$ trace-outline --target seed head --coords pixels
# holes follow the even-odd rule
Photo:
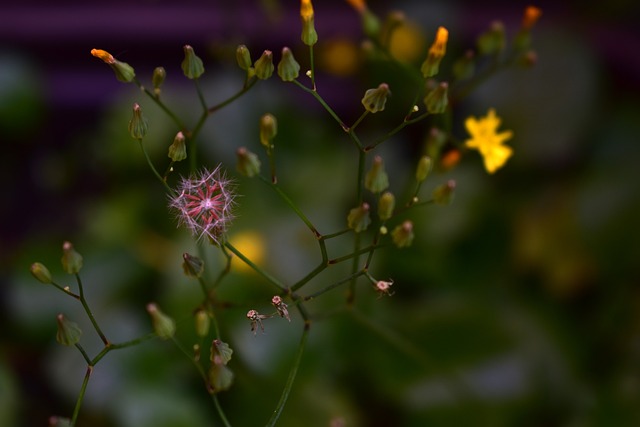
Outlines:
[[[204,168],[198,175],[182,179],[176,191],[170,196],[169,205],[174,211],[178,220],[178,225],[182,225],[189,229],[193,235],[199,239],[207,237],[215,244],[219,245],[229,224],[234,218],[232,212],[235,195],[232,182],[225,177],[219,166],[212,172]]]

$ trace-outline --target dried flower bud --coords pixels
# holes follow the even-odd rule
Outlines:
[[[57,328],[56,341],[60,344],[67,346],[72,346],[79,342],[82,332],[77,324],[69,320],[62,314],[57,314]]]
[[[494,21],[491,25],[490,29],[483,33],[476,40],[478,51],[481,55],[490,55],[499,53],[505,48],[505,29],[503,23],[499,21]]]
[[[187,277],[200,278],[204,271],[204,263],[202,259],[196,256],[191,255],[185,252],[183,255],[183,261],[182,266],[184,273]]]
[[[237,158],[236,169],[242,174],[248,177],[252,177],[259,174],[261,165],[261,163],[257,155],[251,152],[244,147],[241,147],[236,150]]]
[[[375,283],[374,287],[377,292],[378,292],[379,296],[385,295],[387,296],[391,296],[394,294],[391,290],[391,286],[394,284],[393,280],[385,281],[380,280]]]
[[[427,78],[434,76],[439,72],[439,65],[446,52],[446,46],[448,39],[448,30],[443,27],[439,27],[437,31],[436,37],[431,47],[430,47],[428,55],[421,67],[421,71],[424,77]]]
[[[195,329],[198,336],[202,338],[207,336],[210,328],[210,318],[207,312],[202,309],[198,309],[195,313]]]
[[[389,87],[386,83],[381,83],[377,88],[369,89],[366,91],[364,96],[361,101],[366,110],[372,113],[384,110],[387,99],[391,94]]]
[[[295,59],[291,51],[287,46],[282,49],[282,55],[281,60],[278,65],[278,74],[283,81],[292,81],[296,79],[299,75],[300,66]]]
[[[447,133],[436,127],[432,127],[427,136],[426,145],[426,152],[428,156],[435,160],[439,158],[441,151],[445,144],[448,138]]]
[[[196,79],[200,77],[205,71],[204,67],[203,62],[195,53],[194,49],[189,45],[185,45],[183,48],[184,54],[185,56],[181,64],[181,67],[185,76],[190,79]]]
[[[375,194],[379,193],[385,190],[389,185],[388,175],[387,174],[384,167],[384,162],[380,156],[375,156],[371,169],[367,173],[365,177],[365,188],[374,193]]]
[[[305,45],[309,46],[313,46],[317,42],[318,38],[317,33],[315,29],[314,22],[314,13],[313,6],[311,0],[301,0],[300,14],[303,26],[301,35],[301,39]]]
[[[128,129],[130,134],[132,138],[139,140],[144,138],[148,130],[148,124],[145,117],[143,116],[141,108],[139,104],[134,103],[133,108],[133,114],[132,118],[129,122]]]
[[[250,52],[246,45],[239,45],[236,50],[236,58],[238,66],[243,70],[248,71],[251,67],[252,62]]]
[[[267,147],[271,147],[271,142],[277,134],[277,120],[272,114],[268,113],[262,116],[260,120],[260,141],[263,146]]]
[[[46,266],[38,262],[36,262],[31,265],[30,270],[31,274],[39,281],[44,284],[48,284],[52,283],[52,277],[49,271]]]
[[[259,59],[254,63],[255,74],[260,80],[265,80],[271,77],[274,71],[273,56],[272,52],[269,50],[265,50]]]
[[[91,52],[92,55],[102,60],[110,66],[113,70],[116,76],[117,80],[123,82],[128,83],[134,80],[135,76],[135,72],[133,68],[129,64],[116,60],[112,55],[105,51],[100,49],[92,49]]]
[[[181,131],[176,134],[176,135],[171,145],[168,150],[168,156],[172,161],[177,162],[181,161],[187,158],[187,155],[185,137]]]
[[[386,192],[381,195],[379,200],[378,209],[378,215],[381,221],[385,221],[391,218],[393,211],[395,207],[395,197],[391,192]]]
[[[351,209],[348,215],[347,222],[349,228],[354,230],[357,233],[366,230],[370,223],[370,206],[366,203],[362,203],[361,205],[355,208]]]
[[[258,326],[260,326],[262,332],[264,333],[264,326],[262,322],[262,320],[268,318],[269,316],[262,315],[257,312],[257,311],[252,309],[248,311],[246,317],[250,320],[251,324],[251,333],[252,331],[255,337],[257,330]]]
[[[391,234],[394,244],[399,248],[407,247],[411,245],[413,241],[414,237],[413,228],[413,223],[408,220],[402,223],[402,224],[395,227]]]
[[[276,295],[277,296],[273,296],[271,301],[273,306],[275,307],[277,311],[280,316],[281,317],[286,318],[290,323],[290,316],[287,308],[287,304],[283,301],[281,297]]]
[[[442,205],[446,205],[450,204],[453,200],[456,184],[455,180],[449,180],[447,183],[439,186],[435,189],[432,196],[435,204]]]
[[[154,89],[154,94],[159,95],[161,91],[161,87],[163,84],[165,80],[166,76],[166,70],[162,67],[156,67],[153,72],[152,78],[152,82]]]
[[[448,104],[448,83],[442,82],[437,86],[429,92],[427,94],[424,99],[424,103],[426,107],[428,112],[432,114],[439,114],[444,113],[446,109]]]
[[[77,252],[75,250],[73,246],[70,242],[63,242],[63,255],[61,260],[63,269],[66,273],[71,274],[75,274],[79,273],[83,265],[83,257]]]
[[[159,309],[155,303],[150,303],[146,305],[146,309],[150,316],[151,316],[153,328],[156,335],[160,338],[164,340],[170,339],[175,335],[176,327],[174,320],[165,314]]]
[[[416,171],[416,178],[417,182],[421,182],[426,179],[430,171],[432,166],[432,162],[430,157],[425,155],[420,158]]]

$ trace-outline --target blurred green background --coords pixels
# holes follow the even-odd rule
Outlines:
[[[640,180],[638,176],[640,121],[637,6],[630,0],[587,5],[574,1],[539,3],[544,13],[533,35],[539,62],[532,68],[514,68],[496,75],[455,108],[453,131],[464,140],[464,117],[484,115],[492,106],[515,135],[509,142],[516,154],[498,174],[487,176],[477,152],[468,153],[454,170],[430,175],[423,194],[449,179],[457,180],[455,202],[448,207],[430,206],[412,212],[417,240],[410,249],[381,249],[374,258],[372,274],[379,279],[394,279],[393,298],[379,298],[362,280],[354,312],[341,311],[346,291],[342,287],[308,305],[315,319],[297,379],[279,426],[640,426],[640,226]],[[133,86],[116,82],[111,71],[88,52],[101,47],[133,66],[145,85],[157,64],[168,70],[163,97],[192,126],[200,111],[195,90],[181,74],[182,45],[191,43],[206,63],[202,86],[210,105],[227,98],[241,86],[243,75],[235,65],[234,46],[247,43],[255,60],[263,50],[290,46],[304,69],[308,57],[299,40],[298,2],[233,2],[114,2],[104,6],[62,3],[53,8],[34,1],[0,7],[0,131],[4,162],[5,201],[0,212],[2,285],[0,292],[0,426],[45,426],[50,415],[70,416],[86,367],[78,352],[55,343],[55,316],[62,311],[84,329],[83,346],[94,355],[101,345],[76,302],[32,279],[28,267],[36,260],[47,265],[59,283],[74,285],[59,265],[63,240],[72,241],[85,260],[82,275],[90,305],[106,333],[115,343],[146,334],[151,328],[144,306],[153,300],[178,321],[178,335],[188,348],[194,341],[192,311],[201,300],[198,285],[181,274],[182,252],[198,253],[196,245],[167,212],[165,192],[152,176],[127,128],[133,102],[140,103],[151,125],[146,144],[160,170],[166,166],[166,151],[178,129]],[[258,118],[269,111],[279,119],[276,155],[280,184],[323,234],[340,230],[353,203],[357,153],[340,128],[307,94],[273,77],[209,119],[200,138],[202,162],[210,167],[222,162],[242,194],[230,238],[281,281],[293,284],[321,260],[313,236],[271,189],[235,173],[235,150],[242,145],[264,157],[258,138]],[[165,427],[221,425],[193,365],[171,344],[155,340],[138,347],[110,353],[94,370],[79,420],[79,426]],[[267,311],[272,290],[260,277],[235,263],[219,294],[230,306],[218,314],[223,337],[234,349],[235,386],[219,398],[233,426],[266,424],[284,386],[303,324],[295,310],[290,324],[276,318],[265,321],[266,333],[253,336],[244,315],[249,308]],[[392,68],[354,56],[362,39],[357,14],[344,1],[316,2],[318,89],[348,124],[360,116],[363,91],[386,80],[393,94],[384,111],[364,121],[360,136],[367,141],[399,124],[412,98],[408,80]],[[496,18],[503,21],[510,36],[517,30],[525,3],[499,2],[371,2],[371,9],[380,15],[402,9],[425,44],[411,32],[399,50],[425,52],[439,24],[450,29],[445,71]],[[380,147],[394,192],[401,194],[409,183],[428,134],[428,122],[405,130]],[[348,274],[348,265],[337,265],[322,273],[302,291],[306,294]],[[206,273],[213,278],[224,265],[217,251],[205,251]],[[352,244],[342,237],[329,245],[330,257],[348,253]]]

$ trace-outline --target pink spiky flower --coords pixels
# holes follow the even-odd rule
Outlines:
[[[178,226],[182,225],[189,229],[193,235],[199,239],[207,237],[215,244],[219,244],[229,224],[233,219],[232,209],[235,195],[232,182],[225,177],[218,166],[215,170],[211,171],[204,169],[197,175],[182,179],[176,191],[170,196],[169,205],[175,212],[178,220]]]

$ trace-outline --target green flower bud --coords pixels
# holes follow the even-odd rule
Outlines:
[[[381,221],[385,221],[391,218],[393,211],[395,207],[395,197],[391,192],[386,192],[381,195],[379,200],[378,209],[378,215]]]
[[[408,220],[402,223],[402,224],[395,227],[391,234],[394,244],[399,248],[407,247],[411,245],[413,241],[414,237],[413,228],[413,223]]]
[[[432,166],[432,162],[430,157],[425,155],[420,158],[416,171],[416,181],[420,182],[424,181],[427,177],[430,171]]]
[[[202,309],[198,309],[195,313],[195,327],[196,333],[200,338],[206,337],[209,331],[210,327],[210,318],[207,312]]]
[[[81,269],[83,265],[83,257],[79,253],[74,250],[73,245],[69,242],[63,242],[63,256],[61,260],[64,271],[70,274],[77,274]]]
[[[314,12],[311,0],[301,0],[301,4],[300,13],[303,29],[302,27],[301,39],[305,45],[309,46],[313,46],[317,41],[318,37],[314,24]]]
[[[270,147],[272,141],[275,137],[277,133],[277,120],[272,114],[268,113],[262,116],[260,120],[260,141],[262,145],[266,147]]]
[[[429,130],[426,142],[426,149],[427,155],[433,159],[438,159],[440,155],[442,149],[448,138],[447,133],[438,128],[434,127]]]
[[[203,260],[196,256],[193,256],[185,252],[183,255],[183,262],[182,266],[183,268],[184,274],[188,277],[198,278],[202,276],[204,269],[204,264]]]
[[[424,103],[426,107],[428,112],[432,114],[439,114],[444,112],[448,104],[448,83],[442,82],[432,90],[428,92],[424,99]]]
[[[248,177],[252,177],[259,174],[261,165],[261,163],[257,155],[249,151],[244,147],[240,147],[236,152],[237,156],[237,160],[236,169],[242,174]]]
[[[255,74],[260,80],[265,80],[271,77],[274,71],[273,56],[272,52],[268,50],[265,50],[259,59],[254,63]]]
[[[249,49],[244,45],[239,45],[236,50],[236,58],[238,66],[243,70],[248,71],[251,67],[252,62]]]
[[[186,145],[185,138],[182,132],[180,130],[176,135],[171,145],[168,150],[168,156],[172,161],[177,162],[181,161],[187,158]]]
[[[456,184],[455,180],[449,180],[447,183],[439,186],[434,190],[432,195],[434,203],[441,205],[448,205],[453,201]]]
[[[384,168],[384,164],[382,158],[379,156],[375,156],[371,169],[367,173],[365,177],[365,188],[372,192],[376,194],[381,192],[388,188],[389,184],[388,176]]]
[[[372,113],[384,110],[387,98],[391,95],[389,87],[386,83],[382,83],[376,88],[372,89],[368,89],[365,94],[361,101],[366,110]]]
[[[190,45],[185,45],[183,49],[185,57],[181,64],[181,67],[185,76],[190,79],[197,79],[203,74],[205,70],[203,65],[203,61],[196,55],[193,49]]]
[[[70,321],[62,314],[57,314],[57,328],[56,341],[60,344],[67,346],[72,346],[79,342],[82,332],[78,325],[74,322]]]
[[[477,44],[478,52],[482,55],[490,55],[500,53],[505,47],[505,29],[503,23],[499,21],[494,21],[491,25],[490,29],[479,36],[476,42]]]
[[[153,72],[152,78],[152,82],[156,96],[160,94],[161,90],[161,86],[162,86],[166,77],[166,70],[162,67],[156,67]]]
[[[36,262],[31,265],[30,270],[31,274],[39,281],[44,284],[48,284],[52,283],[52,277],[47,267],[42,264],[38,262]]]
[[[286,82],[295,80],[299,75],[300,66],[295,59],[291,51],[287,46],[282,49],[282,55],[281,60],[278,65],[278,74],[282,80]]]
[[[212,361],[208,373],[208,379],[211,393],[217,393],[229,389],[233,383],[234,375],[230,368],[228,368],[225,364],[220,362],[220,356],[215,356]]]
[[[464,55],[455,61],[452,68],[453,74],[456,79],[461,80],[468,79],[474,75],[475,69],[475,61],[474,54],[473,50],[467,50]]]
[[[164,340],[171,339],[174,335],[176,330],[176,326],[174,320],[159,310],[155,303],[149,303],[146,307],[147,311],[151,317],[154,331],[158,337]]]
[[[370,223],[370,207],[367,203],[363,203],[359,206],[350,210],[347,220],[349,228],[354,230],[357,233],[366,230]]]
[[[133,114],[132,118],[129,123],[128,128],[130,134],[132,138],[139,140],[143,139],[146,134],[148,130],[148,124],[145,117],[143,116],[141,108],[139,104],[134,103],[133,108]]]
[[[380,33],[381,25],[379,18],[372,12],[367,8],[363,8],[361,15],[361,19],[363,31],[366,36],[372,39],[376,39]]]
[[[92,55],[102,60],[110,66],[113,70],[116,76],[117,80],[127,83],[133,81],[135,77],[135,72],[133,68],[129,64],[116,60],[112,55],[105,51],[100,49],[92,49],[91,52]]]

